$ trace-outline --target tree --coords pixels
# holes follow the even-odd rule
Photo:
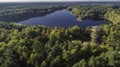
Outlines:
[[[72,67],[87,67],[87,63],[86,63],[85,59],[83,59],[79,62],[74,64]]]

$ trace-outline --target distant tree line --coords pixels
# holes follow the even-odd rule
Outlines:
[[[72,6],[68,8],[78,19],[79,20],[99,20],[108,21],[114,23],[120,23],[120,5],[104,4],[106,5],[82,5]]]
[[[33,17],[44,16],[57,10],[65,9],[67,7],[64,5],[55,5],[57,6],[49,4],[47,5],[40,5],[42,4],[38,5],[39,4],[35,5],[24,5],[22,6],[18,5],[3,7],[5,8],[0,7],[0,9],[3,9],[1,10],[0,11],[0,21],[9,22],[17,22],[25,20]]]

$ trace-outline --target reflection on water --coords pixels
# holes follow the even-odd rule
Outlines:
[[[109,24],[107,22],[101,21],[88,21],[90,20],[82,21],[78,21],[77,22],[76,17],[73,16],[70,11],[69,11],[65,9],[63,10],[58,10],[53,13],[47,15],[42,17],[37,17],[29,19],[19,22],[19,23],[23,24],[27,25],[25,24],[32,25],[43,25],[48,26],[52,27],[50,26],[55,27],[53,26],[61,27],[65,27],[65,28],[70,26],[74,26],[77,25],[82,27],[85,28],[88,26],[93,26],[103,24]]]

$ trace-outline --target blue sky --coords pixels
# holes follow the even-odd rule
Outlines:
[[[120,1],[120,0],[0,0],[0,2],[48,2],[57,1],[55,2],[62,1]]]

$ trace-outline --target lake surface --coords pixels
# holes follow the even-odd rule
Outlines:
[[[65,9],[61,10],[58,10],[52,13],[45,15],[47,16],[39,17],[32,18],[19,22],[18,23],[26,25],[26,24],[29,25],[43,25],[51,27],[57,26],[58,27],[63,27],[67,28],[68,27],[77,25],[82,27],[85,28],[88,26],[93,26],[103,24],[108,24],[108,22],[100,21],[88,21],[90,20],[82,21],[77,21],[75,16],[73,16],[73,14],[69,11]]]

